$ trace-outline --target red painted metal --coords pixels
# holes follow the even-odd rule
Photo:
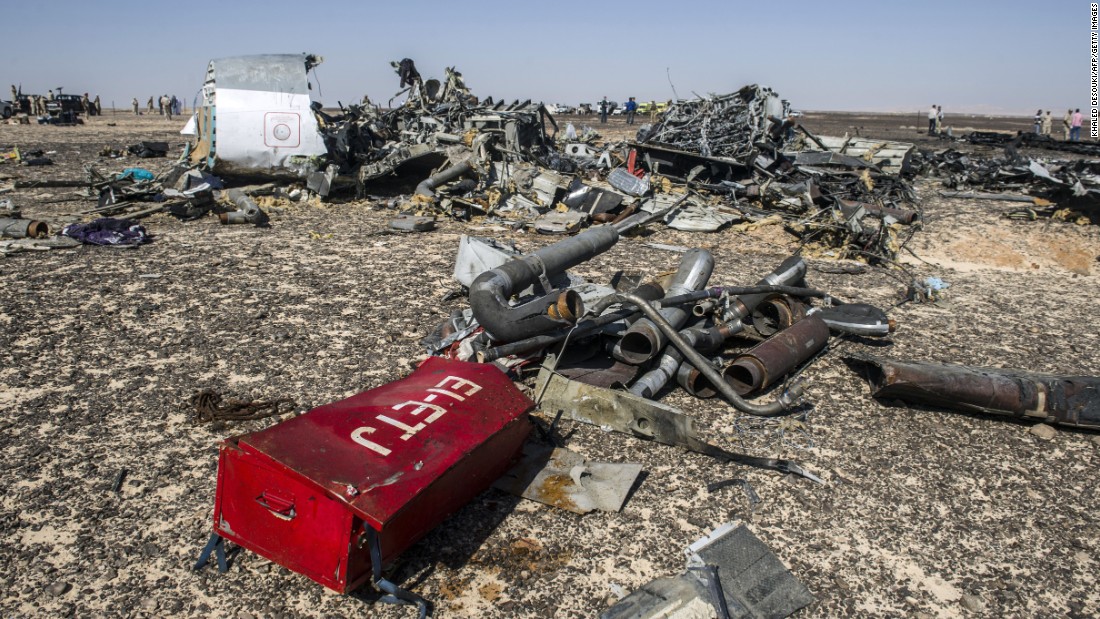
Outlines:
[[[384,564],[389,561],[490,485],[515,462],[531,427],[527,414],[534,406],[496,366],[432,358],[409,377],[309,411],[268,429],[227,439],[221,447],[213,529],[223,537],[335,590],[347,593],[370,577],[370,558],[364,526],[378,530]]]

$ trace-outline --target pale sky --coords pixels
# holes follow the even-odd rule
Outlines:
[[[771,86],[797,109],[912,112],[940,103],[946,112],[1033,113],[1035,109],[1087,108],[1090,88],[1090,7],[1083,1],[923,1],[906,3],[859,1],[765,3],[732,1],[508,2],[489,0],[441,3],[412,0],[390,2],[188,1],[183,2],[55,0],[45,3],[6,1],[0,14],[0,41],[4,50],[1,98],[9,98],[7,84],[22,84],[24,92],[41,93],[61,85],[65,92],[99,94],[104,106],[126,107],[134,95],[143,103],[152,94],[172,93],[190,102],[201,85],[208,59],[234,55],[308,52],[323,56],[312,96],[330,107],[368,95],[382,104],[399,89],[389,61],[413,57],[423,78],[442,77],[444,66],[456,66],[475,95],[575,104],[601,99],[665,100],[673,97],[669,76],[680,97],[733,91],[750,82]]]

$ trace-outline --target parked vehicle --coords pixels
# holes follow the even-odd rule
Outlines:
[[[670,104],[667,100],[662,102],[640,102],[638,105],[637,112],[639,115],[648,114],[652,111],[651,108],[656,107],[657,113],[662,113],[667,110]]]
[[[0,100],[0,115],[4,119],[8,119],[13,115],[14,111],[14,106],[12,102]]]
[[[71,94],[58,94],[53,101],[47,102],[47,111],[52,115],[62,112],[68,112],[83,113],[82,96]],[[88,116],[95,116],[94,106],[90,106]]]

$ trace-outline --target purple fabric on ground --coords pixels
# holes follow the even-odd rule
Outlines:
[[[68,236],[86,244],[103,245],[139,245],[151,241],[144,227],[134,220],[109,218],[101,218],[86,224],[71,224],[62,229],[62,235]]]

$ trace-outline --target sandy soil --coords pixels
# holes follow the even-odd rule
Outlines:
[[[1096,374],[1100,366],[1100,323],[1095,308],[1100,231],[1059,221],[1017,222],[1000,217],[1012,204],[942,200],[935,181],[920,180],[928,226],[912,242],[905,268],[952,284],[942,305],[899,304],[905,287],[896,274],[874,269],[860,275],[828,274],[830,263],[812,261],[808,282],[844,298],[890,307],[899,331],[881,346],[841,341],[803,374],[811,407],[805,431],[740,417],[723,403],[670,392],[662,399],[696,416],[710,439],[728,447],[796,459],[828,481],[821,486],[567,423],[568,446],[592,459],[642,462],[648,475],[621,513],[578,516],[488,490],[404,555],[393,577],[437,603],[437,617],[593,617],[626,590],[683,569],[683,547],[726,520],[744,519],[819,599],[799,617],[1085,617],[1100,614],[1093,574],[1100,568],[1100,507],[1095,478],[1100,438],[1090,432],[1063,430],[1043,441],[1022,424],[994,417],[883,405],[870,399],[865,380],[842,361],[845,351],[870,351],[901,358],[1023,368],[1055,373]],[[293,397],[302,410],[402,377],[422,355],[416,340],[464,300],[440,301],[456,285],[449,277],[461,233],[509,237],[528,250],[554,240],[488,226],[442,221],[436,231],[414,235],[388,234],[386,200],[339,200],[323,205],[281,203],[269,209],[273,227],[221,226],[211,217],[184,224],[161,214],[145,221],[156,242],[130,251],[89,247],[16,255],[0,261],[0,454],[0,615],[7,617],[413,617],[412,609],[370,605],[371,594],[341,596],[248,552],[239,554],[227,574],[189,569],[211,530],[218,441],[227,436],[270,426],[274,419],[217,428],[193,425],[183,404],[201,388],[257,398]],[[601,283],[617,272],[651,274],[674,266],[680,256],[642,243],[708,247],[716,256],[715,283],[749,283],[776,265],[798,242],[778,227],[694,235],[665,229],[625,241],[575,271]],[[0,126],[0,148],[56,150],[54,167],[28,168],[0,164],[0,178],[82,178],[85,161],[108,173],[134,164],[162,170],[165,160],[103,160],[96,152],[146,139],[179,140],[177,122],[109,115],[80,127]],[[90,203],[66,189],[22,189],[6,194],[29,215],[59,225]],[[734,476],[749,480],[763,501],[753,511],[736,487],[708,495],[705,483]],[[109,491],[121,468],[128,472],[119,494]]]

